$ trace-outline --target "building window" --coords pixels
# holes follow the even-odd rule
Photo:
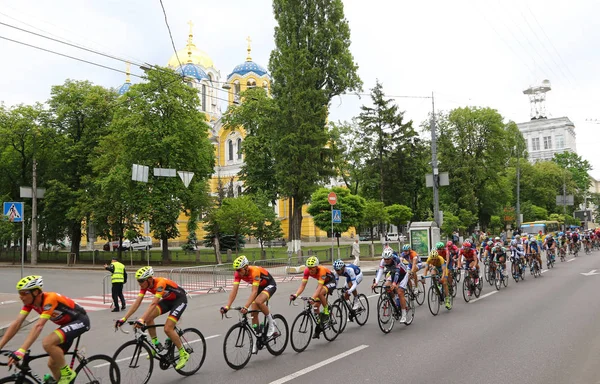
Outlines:
[[[233,147],[233,142],[232,140],[228,140],[228,160],[231,161],[232,161],[234,156],[233,157],[234,152]]]
[[[533,138],[531,139],[532,151],[539,151],[540,149],[540,142],[539,138]]]
[[[556,144],[556,149],[563,149],[565,146],[565,142],[564,135],[560,134],[555,136]]]
[[[249,79],[247,82],[247,86],[248,88],[252,88],[256,86],[256,81],[253,79]]]
[[[242,159],[242,150],[241,146],[242,142],[241,138],[238,138],[237,141],[237,159],[240,160]]]
[[[543,137],[544,148],[545,150],[549,150],[553,148],[552,147],[551,136],[547,136]]]
[[[240,85],[239,81],[236,81],[234,84],[234,102],[236,102],[236,103],[240,101]]]
[[[242,194],[242,186],[238,185],[237,188],[237,196],[241,196]]]

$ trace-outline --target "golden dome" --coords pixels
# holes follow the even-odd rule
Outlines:
[[[190,25],[190,30],[186,47],[178,51],[177,50],[177,55],[172,55],[168,62],[168,66],[172,68],[176,68],[187,63],[191,63],[199,65],[206,68],[214,67],[214,63],[207,53],[197,48],[193,42],[193,35],[192,30],[193,24],[191,21],[187,23]]]

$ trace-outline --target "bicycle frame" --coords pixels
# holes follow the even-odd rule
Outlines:
[[[262,347],[270,341],[278,337],[280,334],[275,333],[269,338],[267,338],[265,329],[261,329],[261,325],[265,325],[267,320],[265,315],[263,313],[263,321],[261,322],[259,317],[259,321],[258,332],[251,324],[247,316],[257,313],[262,313],[262,310],[249,310],[244,314],[240,312],[240,323],[246,328],[250,330],[251,334],[257,339],[257,345],[258,349],[262,349]],[[235,310],[240,311],[243,307],[233,307],[229,310]],[[232,318],[229,315],[228,317],[226,313],[222,315],[225,318]]]
[[[143,343],[145,344],[154,352],[152,358],[158,360],[161,367],[173,365],[176,365],[179,356],[174,353],[175,345],[172,341],[167,349],[167,353],[161,353],[151,341],[150,336],[146,331],[151,328],[157,328],[164,327],[165,324],[156,324],[152,325],[145,325],[139,328],[134,326],[134,337],[138,343],[134,355],[138,357],[135,362],[137,365],[137,361],[140,357],[139,349]],[[180,337],[182,334],[180,327],[175,326],[174,330]],[[125,334],[129,334],[131,332],[125,331],[122,327],[118,328]],[[134,321],[128,321],[128,324],[133,326],[137,323]]]

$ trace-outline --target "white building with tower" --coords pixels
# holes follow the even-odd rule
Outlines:
[[[551,160],[556,153],[571,152],[576,153],[576,136],[574,123],[567,117],[551,118],[547,118],[545,103],[546,97],[546,93],[551,90],[551,85],[549,80],[545,80],[539,85],[530,87],[522,92],[529,96],[531,107],[531,120],[517,125],[525,140],[530,162],[544,161]]]

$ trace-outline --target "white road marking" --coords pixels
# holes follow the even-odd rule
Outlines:
[[[116,360],[115,359],[115,363],[118,363],[132,358],[134,356],[131,356],[129,357],[124,358]],[[204,338],[207,340],[218,337],[221,335],[219,334],[215,335],[212,335]],[[95,366],[93,367],[95,368],[97,368],[101,367],[106,366],[110,363],[105,363]],[[197,340],[189,341],[188,344],[192,344],[201,341],[200,339]],[[142,356],[146,356],[147,354],[148,353],[143,353],[139,355]]]
[[[475,298],[475,299],[470,301],[470,303],[473,303],[483,299],[494,294],[498,292],[499,291],[493,291],[478,297],[480,298]]]
[[[281,378],[268,384],[282,384],[301,376],[333,362],[355,353],[363,349],[368,348],[368,345],[361,345],[345,352],[313,365]]]
[[[572,258],[568,260],[566,261],[569,262],[576,260],[575,258]]]
[[[380,296],[380,294],[375,294],[367,296],[368,299],[375,297]]]
[[[550,270],[546,269],[541,271],[542,274],[547,272]]]

